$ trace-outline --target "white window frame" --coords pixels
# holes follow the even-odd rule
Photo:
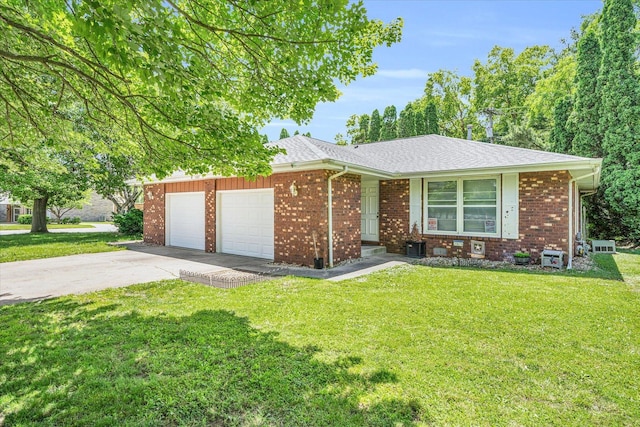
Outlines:
[[[423,187],[424,201],[424,213],[423,224],[426,224],[422,233],[430,235],[443,235],[464,236],[485,237],[500,238],[502,233],[501,221],[502,203],[501,196],[502,192],[501,183],[501,175],[488,175],[486,176],[460,177],[455,177],[432,179],[424,179]],[[464,232],[464,214],[463,181],[487,180],[493,178],[496,182],[496,216],[495,233],[475,232]],[[428,210],[429,206],[428,201],[428,186],[429,182],[446,182],[448,181],[456,181],[456,189],[457,193],[456,206],[456,231],[441,231],[428,229]],[[487,207],[483,205],[477,205],[477,207]]]

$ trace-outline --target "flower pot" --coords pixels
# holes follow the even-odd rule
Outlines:
[[[413,258],[422,258],[426,256],[426,242],[420,241],[421,242],[407,241],[406,244],[406,256]]]
[[[324,262],[323,258],[314,258],[314,268],[317,269],[323,269],[324,267]]]
[[[531,258],[529,257],[516,257],[514,258],[515,262],[515,265],[529,265],[531,260]]]

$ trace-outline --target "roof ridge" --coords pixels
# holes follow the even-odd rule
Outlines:
[[[330,158],[329,154],[325,152],[320,148],[313,143],[312,140],[317,141],[321,141],[314,138],[308,137],[306,136],[296,135],[296,137],[299,137],[304,143],[307,146],[317,155],[321,158]]]

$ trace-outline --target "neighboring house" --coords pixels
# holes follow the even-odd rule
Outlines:
[[[236,177],[189,176],[177,172],[167,179],[145,184],[144,237],[146,242],[264,258],[294,264],[313,265],[314,253],[313,232],[317,233],[319,254],[330,264],[361,257],[362,244],[384,245],[389,252],[404,253],[407,236],[413,223],[417,223],[427,243],[427,255],[467,257],[484,256],[492,260],[510,259],[515,251],[528,250],[535,260],[545,248],[573,253],[576,233],[585,229],[581,206],[582,196],[594,191],[599,185],[600,160],[431,135],[358,145],[342,146],[299,135],[272,143],[286,149],[287,154],[276,156],[272,164],[273,174],[253,182]]]
[[[18,202],[16,202],[5,196],[6,197],[0,197],[0,223],[13,223],[17,222],[19,216],[25,214],[31,214],[32,212],[31,208],[22,205]]]
[[[102,197],[95,192],[92,192],[89,202],[78,209],[72,209],[64,214],[62,218],[69,218],[80,217],[81,221],[86,222],[95,222],[110,221],[115,210],[114,203],[111,201]]]

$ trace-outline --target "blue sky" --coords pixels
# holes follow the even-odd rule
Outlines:
[[[529,45],[549,45],[555,48],[561,47],[561,39],[568,39],[572,28],[579,27],[583,16],[601,10],[602,0],[496,0],[492,1],[476,0],[364,0],[369,16],[388,22],[397,17],[404,18],[403,40],[389,48],[381,47],[374,52],[374,60],[379,66],[377,74],[366,78],[360,78],[348,86],[340,88],[343,94],[337,102],[318,105],[313,118],[309,123],[298,125],[291,121],[275,120],[260,131],[269,135],[270,140],[278,140],[281,129],[285,126],[292,135],[297,128],[302,132],[311,132],[313,137],[332,142],[337,133],[346,134],[345,123],[350,114],[368,114],[376,108],[382,112],[387,105],[395,105],[400,111],[408,102],[422,96],[427,74],[442,69],[454,70],[463,75],[471,75],[474,59],[486,61],[487,54],[493,46],[511,47],[518,53]]]

